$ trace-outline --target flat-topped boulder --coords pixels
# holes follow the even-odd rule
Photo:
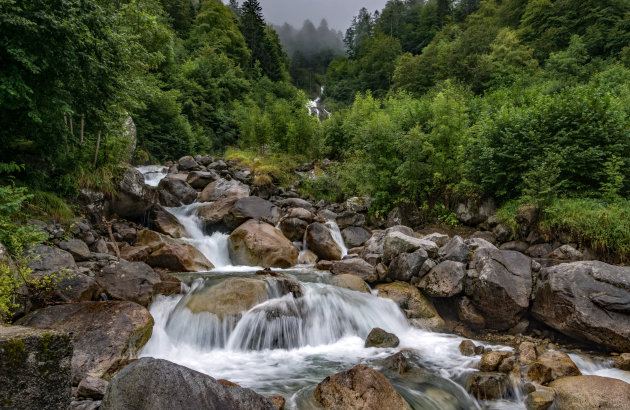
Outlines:
[[[229,180],[220,178],[207,185],[200,194],[198,198],[198,202],[206,202],[217,201],[229,197],[236,197],[241,198],[249,196],[250,190],[248,186],[235,179]]]
[[[254,219],[268,223],[272,225],[276,225],[280,218],[280,209],[272,203],[259,197],[253,196],[241,198],[237,201],[228,213],[224,216],[223,221],[230,229],[235,229],[244,222],[249,219]]]
[[[392,282],[394,283],[380,284],[374,287],[378,292],[378,296],[393,300],[403,311],[412,325],[422,328],[438,331],[444,327],[444,321],[440,316],[432,303],[415,287],[409,283],[401,282]]]
[[[191,294],[186,304],[187,308],[194,313],[207,312],[215,315],[221,319],[227,316],[235,316],[269,299],[266,281],[261,279],[241,278],[229,278],[220,283]]]
[[[575,376],[561,378],[552,382],[548,385],[556,392],[556,402],[559,409],[584,410],[598,409],[617,410],[627,409],[630,402],[630,384],[620,380],[611,378],[596,376]]]
[[[160,277],[150,266],[143,262],[129,262],[125,260],[121,260],[113,264],[104,268],[96,277],[99,284],[105,291],[110,298],[117,300],[127,300],[135,302],[143,306],[147,306],[153,294],[153,290],[155,285],[160,282]]]

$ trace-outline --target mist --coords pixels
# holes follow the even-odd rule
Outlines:
[[[315,1],[311,0],[260,0],[264,15],[267,22],[279,26],[283,25],[285,22],[295,27],[301,27],[306,19],[317,23],[326,18],[330,28],[344,32],[350,26],[353,16],[357,15],[360,8],[365,7],[371,12],[382,9],[388,0],[319,0]]]

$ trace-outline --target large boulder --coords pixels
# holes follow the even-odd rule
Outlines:
[[[376,270],[372,265],[360,258],[353,258],[334,262],[330,269],[331,273],[338,275],[342,275],[347,274],[356,276],[368,283],[372,283],[378,280],[378,276]]]
[[[385,406],[392,409],[403,410],[411,409],[407,402],[396,391],[387,379],[379,372],[365,365],[358,365],[351,369],[325,378],[316,388],[314,394],[315,399],[324,409],[348,409],[381,410]]]
[[[47,276],[58,272],[62,270],[75,270],[77,266],[71,253],[61,249],[44,245],[37,245],[32,248],[29,251],[30,262],[29,267],[34,273]]]
[[[123,177],[117,186],[118,190],[116,195],[111,199],[111,212],[123,218],[130,219],[142,219],[147,211],[157,202],[157,192],[145,184],[143,174],[135,168],[128,168],[125,172]]]
[[[14,409],[52,409],[66,410],[71,401],[71,361],[73,349],[71,336],[64,332],[28,328],[20,326],[0,326],[0,407]]]
[[[90,259],[91,254],[89,249],[85,242],[81,240],[77,239],[68,239],[59,243],[59,248],[66,251],[70,253],[76,261],[85,261]]]
[[[419,286],[427,295],[434,297],[447,298],[455,296],[463,292],[464,284],[464,279],[466,275],[465,265],[463,263],[447,260],[436,266],[426,275],[420,280]]]
[[[99,284],[112,299],[117,300],[127,300],[132,301],[144,306],[147,306],[153,294],[153,289],[156,284],[160,282],[160,278],[149,265],[143,262],[129,262],[121,259],[120,261],[112,265],[106,267],[96,276]]]
[[[206,202],[217,201],[229,197],[234,197],[241,198],[249,196],[250,191],[248,186],[234,179],[228,181],[228,180],[221,178],[207,185],[199,195],[198,202]]]
[[[222,319],[227,316],[234,316],[246,311],[268,299],[267,285],[265,281],[261,279],[241,278],[229,278],[220,283],[196,292],[191,295],[186,304],[187,308],[194,313],[206,312],[211,313]]]
[[[230,229],[234,229],[247,220],[251,219],[266,222],[272,225],[276,225],[280,217],[280,209],[270,202],[258,197],[254,196],[252,197],[246,197],[239,199],[228,213],[223,219],[223,221]]]
[[[438,254],[440,260],[448,260],[462,263],[467,265],[469,258],[470,252],[470,248],[464,242],[460,236],[456,236],[447,243],[439,249]]]
[[[306,241],[309,247],[320,259],[327,260],[340,260],[342,256],[342,252],[340,247],[334,240],[330,231],[326,226],[318,222],[314,222],[307,227],[306,234]]]
[[[413,325],[419,327],[437,331],[441,330],[444,326],[444,321],[440,316],[432,303],[415,287],[409,283],[401,282],[392,282],[394,283],[380,284],[375,287],[379,297],[383,297],[393,300],[402,310]]]
[[[585,261],[564,264],[542,269],[539,273],[532,310],[532,314],[540,321],[566,335],[580,340],[596,343],[617,351],[630,351],[630,267],[613,266],[599,261]]]
[[[18,325],[69,332],[73,333],[74,349],[72,360],[72,370],[73,384],[77,384],[87,375],[108,380],[118,371],[134,358],[151,336],[154,321],[147,309],[135,303],[127,301],[108,301],[104,302],[85,302],[53,306],[33,312],[18,321]]]
[[[238,200],[242,198],[237,195],[233,195],[210,203],[199,206],[196,211],[199,218],[203,224],[206,231],[212,231],[217,226],[223,224],[223,220],[229,213]]]
[[[428,258],[427,252],[423,249],[417,249],[416,251],[409,253],[401,253],[394,257],[389,266],[387,277],[394,281],[399,281],[408,282],[415,276],[419,275],[420,272],[423,265]]]
[[[307,228],[309,224],[308,222],[302,219],[292,217],[290,218],[285,218],[281,221],[280,226],[282,232],[289,240],[294,241],[302,241]]]
[[[149,358],[143,358],[125,367],[116,377],[111,380],[101,404],[100,410],[117,410],[121,409],[138,410],[206,409],[211,410],[221,410],[225,409],[238,410],[272,410],[277,409],[266,398],[249,389],[223,384],[211,377],[165,360]]]
[[[236,265],[288,268],[295,265],[298,259],[299,253],[298,249],[279,231],[269,224],[253,220],[249,220],[234,230],[230,236],[228,247],[229,252],[232,263]]]
[[[184,243],[167,242],[163,244],[149,255],[147,262],[151,267],[159,267],[167,269],[172,272],[199,272],[213,270],[214,266],[200,251],[190,244]]]
[[[370,231],[363,227],[355,226],[351,226],[346,228],[341,231],[343,239],[349,248],[362,246],[371,236]]]
[[[174,215],[162,208],[161,206],[157,205],[152,211],[152,224],[154,229],[159,232],[175,238],[190,237],[188,233],[184,227],[177,219]]]
[[[365,225],[365,215],[357,213],[350,211],[346,211],[336,217],[336,222],[341,230],[350,226],[354,226],[359,227]]]
[[[496,212],[496,203],[490,198],[479,202],[471,201],[458,204],[456,208],[455,213],[459,221],[468,226],[475,226],[485,221]]]
[[[466,288],[465,290],[476,310],[483,315],[487,329],[506,330],[517,324],[527,311],[529,306],[533,283],[530,258],[518,252],[512,251],[505,251],[489,248],[480,248],[474,253],[471,265],[467,273]]]
[[[388,234],[392,232],[399,232],[409,236],[413,235],[413,230],[407,226],[398,225],[385,230],[373,231],[372,236],[364,244],[364,249],[360,255],[365,258],[366,254],[384,254],[384,247],[385,239]]]
[[[366,282],[358,276],[351,274],[342,274],[338,275],[335,275],[331,278],[329,283],[332,285],[356,291],[364,293],[370,293],[370,289]]]
[[[102,290],[96,279],[88,275],[93,275],[88,270],[88,274],[75,270],[61,276],[60,280],[56,283],[54,291],[54,297],[59,300],[66,303],[96,300],[99,297]]]
[[[189,173],[187,177],[186,182],[192,187],[196,189],[203,189],[209,184],[219,179],[219,175],[215,171],[211,170],[212,171],[194,171]]]
[[[178,168],[182,170],[191,170],[198,167],[198,163],[196,162],[192,156],[184,156],[178,160]]]
[[[181,205],[187,205],[193,203],[197,198],[197,192],[188,183],[181,179],[167,176],[159,182],[158,188],[160,203],[165,206],[172,207],[177,207]]]
[[[307,210],[314,213],[315,209],[309,201],[299,198],[286,198],[276,202],[276,205],[283,208],[302,208]]]
[[[384,260],[389,261],[399,254],[413,252],[419,249],[422,249],[426,251],[429,257],[434,258],[438,255],[438,248],[435,243],[427,240],[413,237],[397,231],[392,231],[387,234],[385,238],[383,250],[384,250]]]
[[[573,377],[564,377],[550,383],[549,387],[553,388],[556,393],[556,402],[559,409],[584,410],[598,409],[617,410],[628,409],[630,401],[630,384],[620,380],[605,377],[595,376],[575,376]]]

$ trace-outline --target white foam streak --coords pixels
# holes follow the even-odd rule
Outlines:
[[[331,233],[331,235],[336,244],[340,247],[342,255],[341,254],[342,258],[348,254],[348,250],[346,246],[342,235],[339,227],[336,222],[332,220],[328,220],[325,224],[328,228]]]
[[[157,187],[162,179],[167,175],[168,167],[151,165],[149,166],[143,166],[136,168],[144,175],[145,184],[153,187]]]

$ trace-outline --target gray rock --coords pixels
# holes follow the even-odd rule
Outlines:
[[[157,200],[157,192],[145,184],[143,174],[135,168],[128,168],[125,172],[123,178],[118,184],[118,193],[112,198],[111,205],[111,212],[117,214],[119,217],[129,219],[139,219],[143,218],[145,214]]]
[[[419,284],[419,288],[423,289],[428,296],[443,298],[453,297],[463,292],[464,284],[464,279],[466,275],[465,265],[463,263],[447,260],[439,264],[423,277]]]
[[[371,238],[364,244],[364,249],[362,255],[364,257],[368,254],[384,254],[384,247],[385,239],[388,234],[392,232],[400,232],[404,234],[409,236],[413,235],[413,230],[410,228],[405,226],[399,225],[383,230],[377,231],[373,231]]]
[[[371,197],[367,196],[362,197],[353,197],[348,199],[345,204],[345,208],[350,211],[355,212],[366,212],[371,205]]]
[[[82,272],[78,269],[68,273],[67,275],[63,275],[55,287],[55,294],[56,298],[64,302],[78,302],[96,300],[99,296],[102,290],[101,288],[95,279]]]
[[[464,224],[470,226],[475,226],[485,221],[496,212],[496,205],[493,199],[489,198],[478,203],[469,200],[467,203],[461,203],[457,205],[455,212],[458,219]]]
[[[295,218],[286,218],[281,221],[280,225],[280,229],[287,238],[292,241],[299,241],[303,240],[305,233],[309,223],[301,219]]]
[[[78,400],[70,403],[68,410],[96,410],[100,408],[101,402],[100,400],[96,401],[88,400]]]
[[[228,213],[223,219],[223,223],[231,229],[235,229],[244,222],[250,219],[254,219],[265,222],[275,226],[279,220],[280,216],[280,209],[270,202],[261,198],[253,196],[254,197],[246,197],[239,199]]]
[[[396,256],[391,262],[388,270],[387,277],[395,281],[409,282],[411,278],[418,275],[422,266],[428,258],[427,252],[423,249],[417,249],[416,251],[409,253],[402,253]]]
[[[59,272],[61,270],[66,269],[73,270],[78,268],[72,255],[68,252],[58,248],[51,247],[44,245],[37,245],[28,251],[32,261],[28,267],[35,273],[43,275],[48,275]]]
[[[365,225],[365,215],[350,211],[346,211],[336,217],[336,222],[341,230],[350,226],[361,226]]]
[[[215,181],[220,178],[218,174],[214,171],[193,171],[188,174],[186,181],[192,188],[199,189],[203,189],[210,183]]]
[[[82,379],[78,386],[77,393],[78,397],[86,398],[94,400],[101,400],[104,395],[108,385],[108,382],[100,378],[90,376],[86,376],[84,379]]]
[[[549,258],[570,261],[579,261],[584,259],[584,255],[579,251],[572,246],[567,244],[568,245],[563,245],[559,247],[547,256]]]
[[[118,241],[132,243],[136,241],[137,235],[137,230],[131,226],[127,223],[123,222],[117,222],[112,225],[112,229],[114,234],[114,238]],[[156,205],[156,207],[160,205]]]
[[[438,253],[438,246],[433,242],[413,237],[393,230],[386,235],[383,247],[384,259],[386,261],[392,260],[396,256],[402,253],[406,253],[413,252],[419,249],[424,249],[430,258],[435,258]]]
[[[504,251],[488,248],[483,248],[475,251],[467,276],[466,287],[466,293],[470,298],[477,311],[482,314],[489,329],[506,330],[517,324],[526,312],[529,306],[533,283],[530,258],[520,253],[512,251]]]
[[[511,229],[507,226],[503,224],[499,224],[494,227],[493,232],[495,236],[497,241],[500,243],[509,241],[512,237],[512,233]]]
[[[138,410],[204,409],[213,410],[222,410],[226,409],[235,410],[272,410],[277,409],[267,399],[251,390],[237,386],[226,386],[211,377],[179,365],[164,360],[149,358],[143,358],[125,367],[110,383],[101,405],[101,410],[117,410],[121,409]]]
[[[320,259],[327,260],[341,260],[341,249],[334,240],[328,228],[324,225],[315,221],[307,227],[306,234],[306,241],[309,247]]]
[[[342,230],[342,236],[347,246],[351,248],[360,246],[364,244],[371,236],[371,232],[364,227],[356,226],[351,226]]]
[[[523,253],[525,253],[529,246],[526,242],[520,241],[511,241],[509,242],[503,243],[499,248],[502,250],[506,250],[517,251]]]
[[[556,395],[556,402],[559,409],[584,410],[598,409],[617,410],[623,410],[627,409],[630,402],[630,384],[618,379],[590,375],[588,376],[577,376],[561,378],[550,383],[549,387],[555,391]]]
[[[485,248],[490,249],[498,249],[496,246],[486,240],[482,238],[470,238],[465,241],[466,246],[467,244],[471,250],[474,251]]]
[[[398,338],[395,334],[388,332],[380,328],[375,328],[370,331],[365,341],[365,347],[390,348],[398,346],[400,342]]]
[[[309,201],[299,198],[287,198],[276,202],[276,205],[285,208],[303,208],[311,212],[315,212],[315,208],[313,206]]]
[[[71,401],[71,360],[73,349],[71,336],[64,332],[34,329],[18,326],[0,326],[0,404],[1,408],[22,409],[53,409],[66,410]]]
[[[439,247],[443,247],[445,245],[449,242],[450,238],[448,235],[439,233],[436,233],[438,232],[427,235],[426,235],[421,239],[423,239],[436,243]]]
[[[231,180],[229,181],[223,178],[221,178],[207,185],[199,195],[198,202],[209,202],[218,201],[225,198],[232,197],[236,197],[241,198],[249,196],[250,190],[248,186],[236,180]]]
[[[357,276],[369,283],[373,283],[378,279],[375,268],[367,262],[359,258],[352,259],[348,259],[339,261],[333,263],[330,272],[336,275],[349,274]]]
[[[211,163],[207,166],[209,169],[224,170],[228,168],[227,164],[222,160],[218,160],[216,161]]]
[[[144,307],[132,302],[106,301],[108,302],[85,302],[52,306],[33,312],[17,321],[18,325],[35,327],[41,329],[52,329],[60,331],[73,333],[74,349],[72,356],[72,378],[73,384],[77,384],[88,375],[101,378],[109,378],[127,363],[131,359],[135,358],[138,352],[150,337],[153,325],[153,319],[148,311]]]
[[[533,316],[547,325],[566,335],[582,341],[592,342],[622,352],[630,351],[630,267],[613,266],[599,261],[585,261],[562,264],[542,269],[539,274],[532,311]]]
[[[550,244],[546,243],[538,244],[530,246],[525,252],[525,253],[533,258],[544,258],[548,256],[553,250]]]
[[[191,170],[198,167],[198,163],[194,160],[192,156],[184,156],[178,160],[178,168],[181,170]]]
[[[469,255],[471,252],[470,248],[464,242],[460,236],[456,236],[447,243],[439,249],[438,254],[440,260],[446,260],[458,262],[465,264],[467,264],[469,259]]]
[[[475,308],[468,297],[464,296],[457,301],[456,305],[456,309],[457,315],[460,321],[461,321],[471,328],[477,330],[485,328],[485,319],[479,313]]]
[[[60,242],[58,247],[70,253],[76,261],[85,261],[90,259],[90,251],[87,245],[82,241],[78,239],[68,239],[70,240]]]
[[[466,385],[466,390],[474,397],[479,400],[498,400],[505,396],[506,393],[509,386],[507,374],[495,372],[475,372],[468,377]]]
[[[197,198],[197,192],[186,182],[180,179],[167,176],[167,177],[161,180],[158,186],[159,196],[161,204],[168,207],[176,207],[193,203]]]
[[[132,301],[144,306],[147,306],[153,294],[153,289],[156,284],[160,282],[160,277],[150,266],[143,262],[129,262],[122,259],[118,262],[105,268],[97,275],[97,280],[99,284],[112,299],[119,300],[127,300]]]

